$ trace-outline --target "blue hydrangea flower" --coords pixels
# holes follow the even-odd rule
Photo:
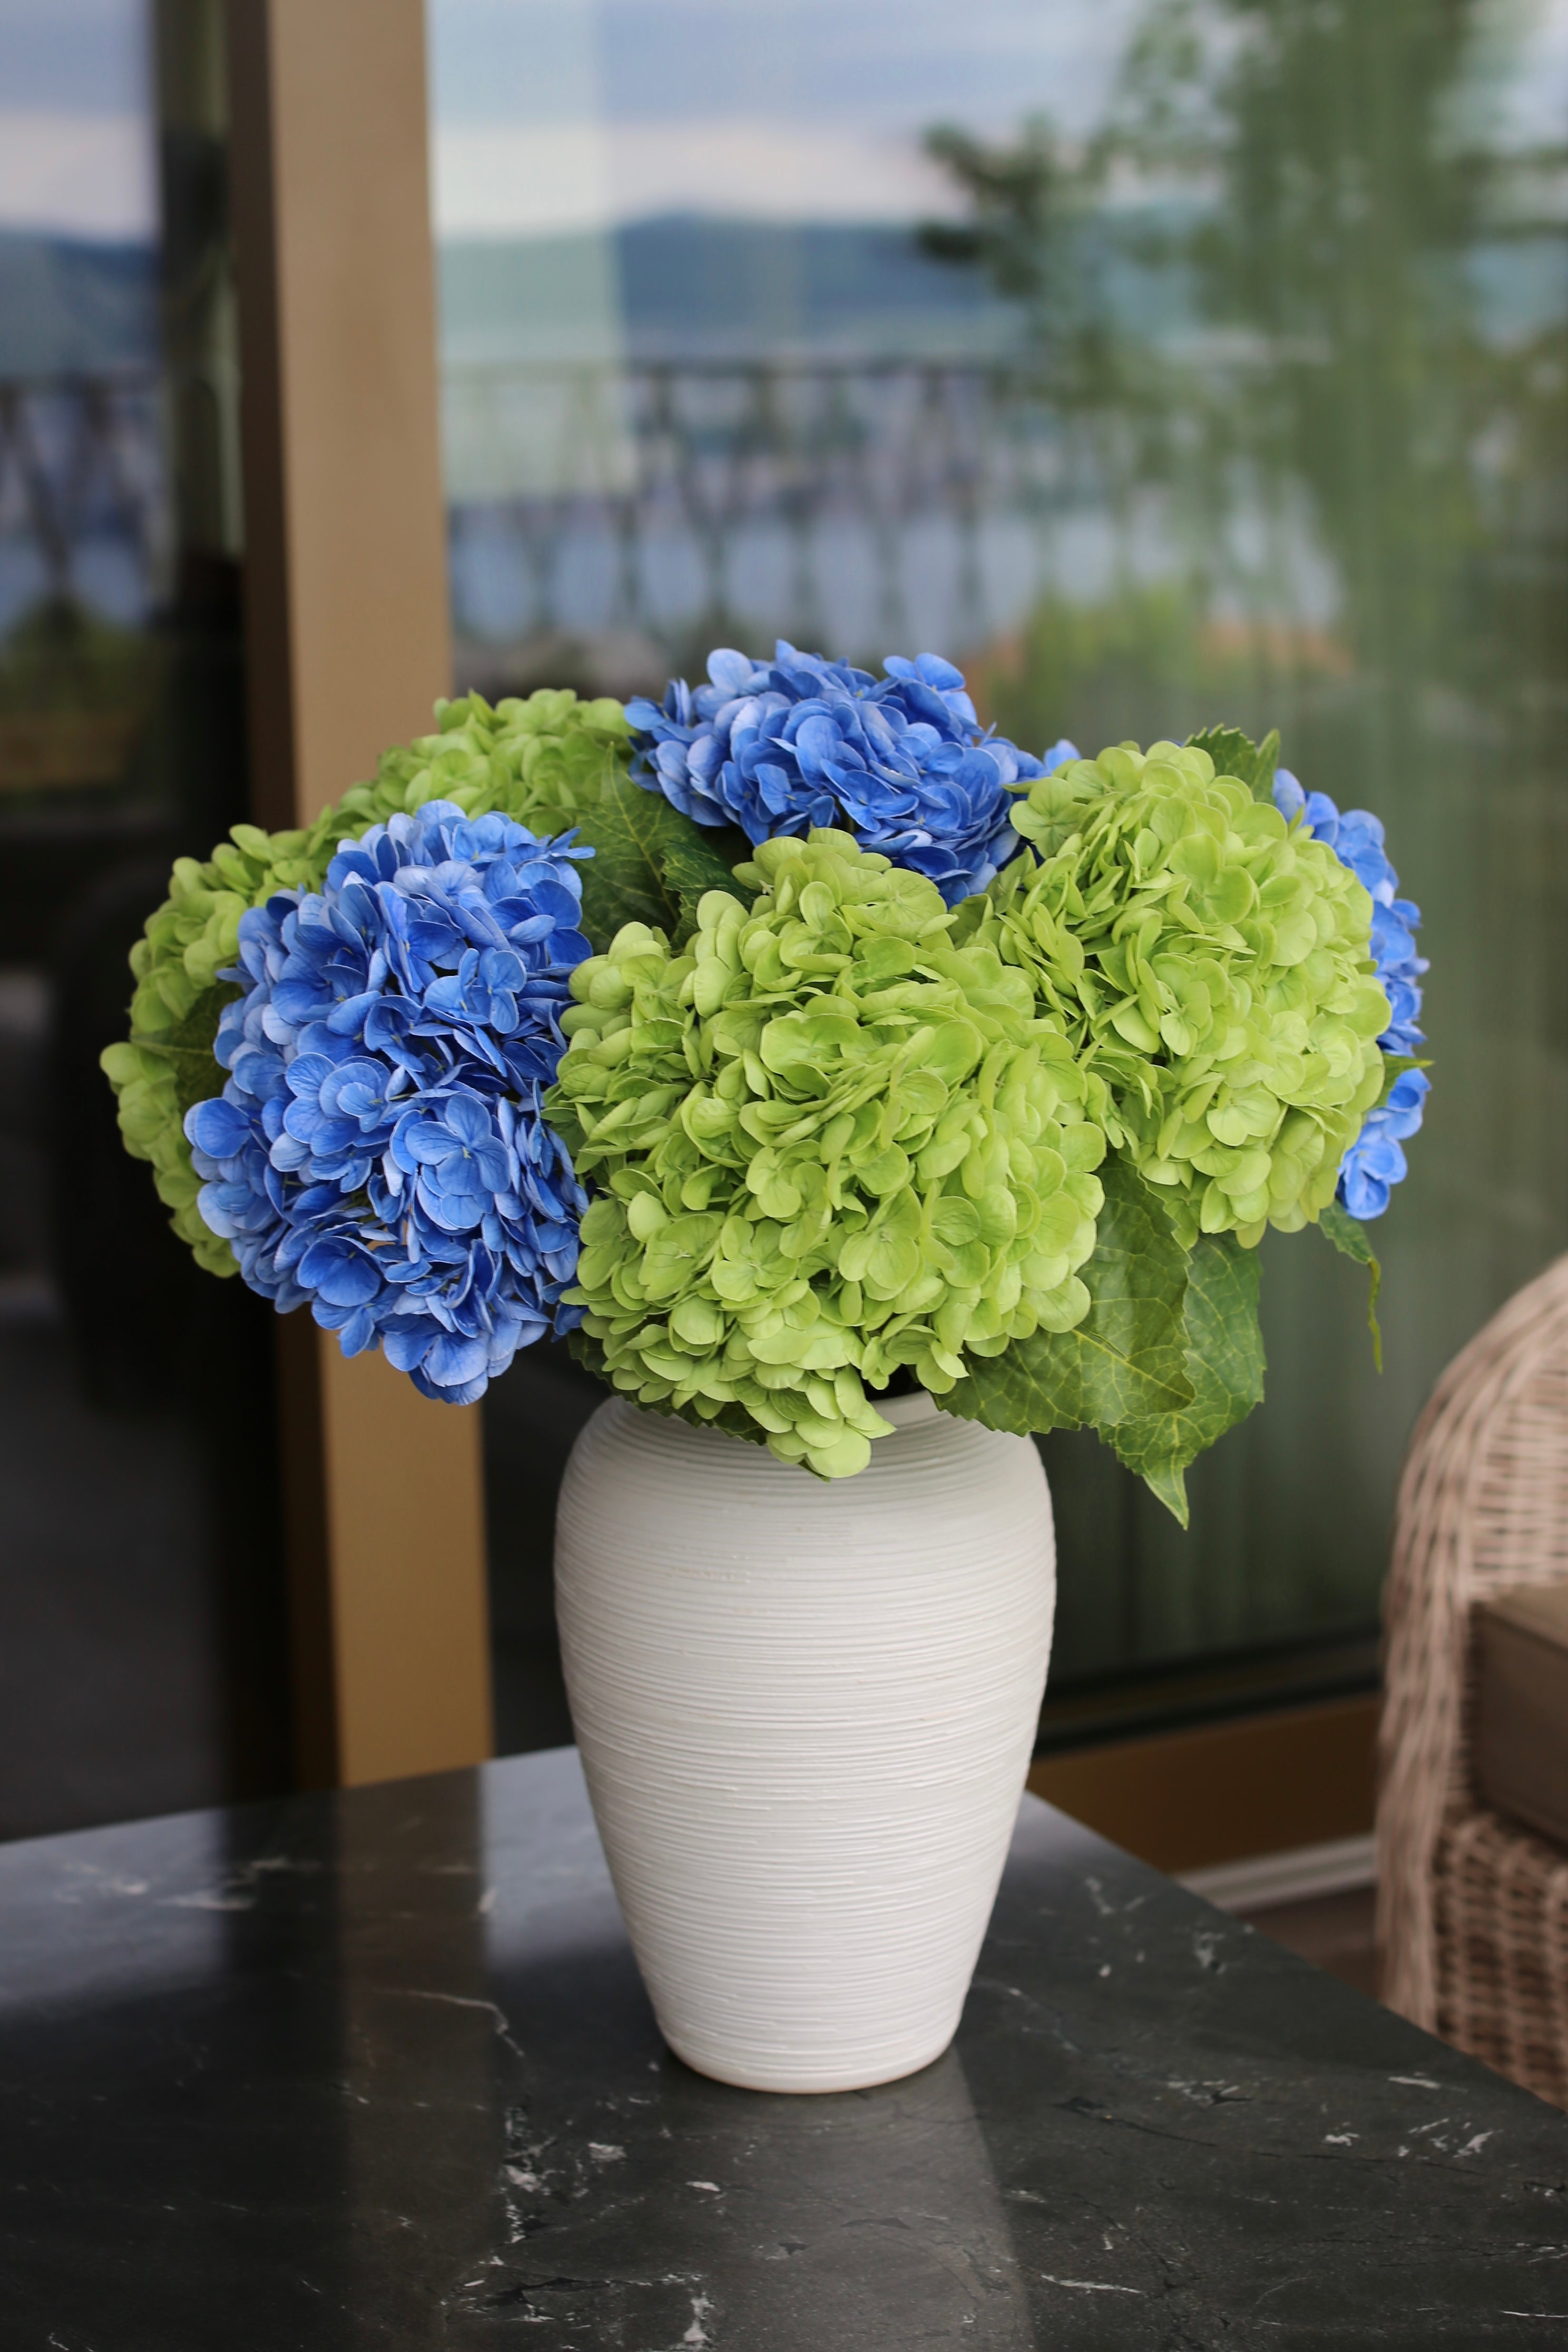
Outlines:
[[[641,698],[626,705],[637,738],[634,776],[700,824],[741,826],[752,843],[826,825],[850,830],[861,845],[933,880],[949,906],[985,887],[1019,845],[1011,824],[1008,786],[1046,773],[1042,762],[981,727],[960,670],[934,655],[887,658],[882,680],[847,664],[804,653],[780,639],[773,661],[758,664],[734,649],[717,649],[708,659],[709,684],[693,691],[683,679],[670,683],[661,706]]]
[[[546,842],[499,814],[469,821],[453,803],[434,802],[340,847],[320,896],[283,891],[239,921],[242,996],[225,1010],[215,1052],[230,1075],[220,1097],[197,1104],[185,1118],[207,1226],[231,1243],[246,1282],[284,1311],[304,1303],[350,1356],[376,1345],[425,1394],[464,1404],[477,1400],[521,1346],[581,1320],[559,1301],[574,1275],[584,1193],[539,1105],[562,1055],[570,971],[590,952],[579,926],[581,888],[571,835]]]
[[[1422,998],[1419,978],[1429,967],[1417,954],[1413,935],[1422,920],[1417,906],[1398,897],[1398,877],[1385,853],[1382,821],[1364,810],[1340,812],[1326,793],[1307,793],[1290,771],[1279,769],[1274,782],[1274,802],[1289,823],[1300,814],[1305,830],[1326,843],[1363,884],[1373,899],[1372,948],[1378,976],[1391,1002],[1391,1024],[1379,1042],[1384,1052],[1398,1055],[1414,1054],[1425,1040],[1418,1024]]]
[[[1416,952],[1414,935],[1421,921],[1418,907],[1398,896],[1398,877],[1386,855],[1382,821],[1365,810],[1341,812],[1326,793],[1308,793],[1289,770],[1279,769],[1274,782],[1273,800],[1289,823],[1300,817],[1304,830],[1326,843],[1363,884],[1373,898],[1372,950],[1378,978],[1390,1001],[1391,1023],[1378,1042],[1385,1055],[1414,1055],[1425,1041],[1419,1024],[1422,1003],[1421,975],[1430,967]],[[1353,1215],[1363,1219],[1380,1215],[1387,1206],[1391,1185],[1402,1181],[1408,1170],[1400,1144],[1420,1129],[1429,1081],[1422,1071],[1402,1073],[1385,1101],[1373,1109],[1342,1162],[1338,1196]]]
[[[1387,1208],[1392,1187],[1405,1179],[1408,1168],[1400,1144],[1419,1130],[1430,1082],[1423,1070],[1404,1070],[1394,1082],[1386,1100],[1369,1114],[1362,1130],[1342,1162],[1338,1196],[1350,1213],[1363,1222],[1378,1216]]]

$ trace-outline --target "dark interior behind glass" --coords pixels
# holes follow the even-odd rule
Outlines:
[[[203,1276],[169,1230],[148,1169],[124,1154],[99,1054],[125,1029],[130,950],[179,856],[201,856],[247,808],[234,309],[226,206],[221,6],[101,5],[18,16],[0,38],[0,79],[9,97],[79,118],[90,174],[97,123],[146,140],[153,203],[107,225],[44,219],[0,226],[0,1837],[190,1807],[288,1785],[289,1749],[268,1311],[239,1285]]]

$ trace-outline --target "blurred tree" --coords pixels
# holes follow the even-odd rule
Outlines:
[[[965,195],[967,218],[921,234],[926,251],[984,271],[1025,310],[1037,366],[1017,383],[1067,452],[1058,507],[1044,522],[1041,596],[1023,626],[975,666],[989,715],[1029,744],[1184,732],[1201,719],[1283,727],[1289,763],[1346,803],[1377,807],[1428,927],[1438,1090],[1410,1186],[1379,1238],[1395,1302],[1387,1379],[1372,1379],[1349,1295],[1305,1253],[1264,1249],[1271,1407],[1216,1447],[1195,1479],[1193,1536],[1162,1526],[1060,1443],[1053,1465],[1065,1536],[1061,1659],[1068,1671],[1373,1620],[1397,1465],[1409,1423],[1442,1363],[1515,1286],[1568,1242],[1568,1004],[1557,944],[1568,910],[1568,793],[1563,792],[1562,647],[1568,639],[1568,146],[1529,141],[1515,126],[1539,7],[1464,0],[1148,0],[1100,131],[1075,152],[1037,121],[997,145],[942,129],[929,142]],[[1112,583],[1084,557],[1113,531]],[[1093,1545],[1075,1569],[1066,1530]]]
[[[953,125],[936,125],[925,135],[925,149],[957,182],[969,201],[972,216],[967,222],[929,221],[916,232],[922,251],[936,260],[984,267],[1000,293],[1026,304],[1035,341],[1050,360],[1102,345],[1108,330],[1095,255],[1085,250],[1085,233],[1096,221],[1105,156],[1098,142],[1071,155],[1044,114],[1027,119],[1014,143],[992,147]]]
[[[998,289],[1025,306],[1040,366],[1035,389],[1056,411],[1094,419],[1093,454],[1109,507],[1125,515],[1141,491],[1168,492],[1195,620],[1215,602],[1253,611],[1275,631],[1260,682],[1279,691],[1279,623],[1289,619],[1304,521],[1333,573],[1336,628],[1359,673],[1368,792],[1379,792],[1401,755],[1419,681],[1452,673],[1454,645],[1469,648],[1467,682],[1484,700],[1515,673],[1522,643],[1553,664],[1563,635],[1562,496],[1531,513],[1518,488],[1563,481],[1568,445],[1561,319],[1521,331],[1484,314],[1488,262],[1506,304],[1523,248],[1562,236],[1562,150],[1500,140],[1482,72],[1494,15],[1477,0],[1152,0],[1131,43],[1107,122],[1075,153],[1037,116],[1012,142],[992,145],[948,125],[928,133],[927,147],[964,191],[970,219],[923,226],[920,243],[934,257],[985,269]],[[1243,582],[1235,537],[1244,516],[1265,545]],[[1501,559],[1499,540],[1523,532],[1532,560]],[[1047,731],[1066,722],[1058,700],[1039,718]]]

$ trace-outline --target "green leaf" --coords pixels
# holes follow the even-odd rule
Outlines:
[[[743,896],[726,860],[700,827],[658,793],[643,789],[617,768],[605,777],[597,796],[576,820],[580,839],[595,852],[582,865],[584,927],[595,950],[603,953],[622,926],[636,920],[659,929],[674,940],[679,930],[689,896],[694,921],[696,901],[708,887],[725,887]],[[718,837],[729,844],[729,829]]]
[[[970,1360],[966,1377],[937,1402],[946,1411],[1017,1433],[1092,1425],[1105,1434],[1123,1424],[1191,1406],[1196,1394],[1185,1368],[1186,1339],[1182,1318],[1188,1261],[1156,1196],[1123,1161],[1112,1159],[1101,1171],[1105,1193],[1094,1254],[1079,1273],[1091,1297],[1089,1312],[1078,1328],[1064,1333],[1037,1330],[1031,1338],[1015,1340],[999,1357]]]
[[[225,1006],[243,992],[230,982],[219,982],[201,992],[183,1019],[155,1037],[139,1040],[139,1050],[158,1055],[174,1076],[180,1121],[195,1104],[221,1094],[226,1073],[216,1058],[215,1046],[220,1015]]]
[[[1265,1357],[1258,1320],[1259,1267],[1256,1251],[1244,1250],[1232,1235],[1203,1236],[1191,1254],[1184,1307],[1186,1371],[1194,1390],[1192,1404],[1124,1423],[1106,1433],[1120,1459],[1139,1475],[1184,1528],[1189,1522],[1184,1475],[1189,1464],[1263,1400]]]
[[[1383,1369],[1381,1332],[1375,1308],[1381,1286],[1381,1268],[1363,1225],[1335,1200],[1322,1213],[1320,1222],[1323,1234],[1342,1254],[1369,1269],[1368,1322],[1373,1339],[1375,1363],[1380,1374]]]
[[[664,856],[694,827],[661,794],[647,792],[620,772],[605,776],[597,798],[578,819],[579,839],[595,850],[595,856],[582,865],[584,927],[595,949],[602,953],[623,925],[636,920],[672,934],[679,917],[679,898],[664,880]]]
[[[662,856],[662,877],[667,889],[677,895],[679,909],[679,928],[673,943],[681,948],[697,929],[699,901],[710,889],[726,891],[749,910],[756,894],[736,879],[733,865],[750,859],[752,849],[739,828],[707,829],[692,826],[693,838],[672,842]]]
[[[1187,739],[1188,744],[1206,751],[1213,761],[1216,774],[1231,775],[1250,788],[1255,802],[1272,804],[1272,787],[1279,761],[1279,736],[1275,729],[1258,745],[1239,730],[1218,727],[1194,733]]]

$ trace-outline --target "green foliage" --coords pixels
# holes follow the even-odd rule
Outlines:
[[[919,244],[931,259],[984,268],[1002,293],[1039,306],[1047,298],[1058,249],[1058,235],[1067,205],[1071,169],[1061,161],[1048,122],[1038,117],[1026,121],[1014,147],[989,147],[958,126],[941,124],[927,131],[923,144],[931,159],[950,173],[972,201],[973,218],[967,224],[938,219],[921,224],[918,233]]]
[[[686,946],[699,928],[700,899],[710,889],[718,889],[736,898],[748,911],[754,901],[755,887],[741,879],[735,868],[750,862],[752,847],[738,828],[691,829],[693,837],[675,841],[665,847],[662,854],[662,878],[678,901],[679,919],[672,937],[678,949]]]
[[[581,816],[578,835],[595,848],[594,861],[584,868],[584,927],[594,944],[607,943],[626,922],[669,926],[679,912],[679,895],[664,878],[664,856],[678,838],[684,821],[668,802],[633,783],[624,772],[606,780],[595,804]]]
[[[237,992],[216,975],[236,961],[239,917],[280,888],[320,889],[337,845],[394,815],[444,798],[476,816],[499,808],[544,834],[578,825],[584,837],[614,845],[608,863],[618,878],[602,890],[605,939],[621,919],[621,899],[652,889],[662,909],[678,910],[679,900],[665,892],[653,858],[699,830],[659,800],[626,782],[630,736],[620,704],[607,698],[582,703],[571,692],[542,690],[525,700],[504,699],[493,709],[477,695],[437,705],[437,731],[384,753],[374,778],[355,784],[310,827],[271,834],[240,824],[205,862],[182,857],[174,867],[169,897],[150,919],[130,958],[134,981],[129,1042],[108,1048],[101,1063],[118,1096],[121,1136],[132,1156],[149,1160],[174,1229],[210,1272],[227,1275],[237,1270],[229,1245],[208,1232],[195,1205],[199,1186],[181,1123],[188,1107],[220,1091],[223,1075],[212,1051],[222,1005]],[[675,821],[647,835],[643,805]],[[646,854],[625,845],[636,820],[648,843]]]
[[[1190,1404],[1127,1423],[1108,1434],[1122,1463],[1137,1473],[1184,1528],[1189,1518],[1184,1472],[1195,1458],[1263,1400],[1265,1358],[1258,1319],[1259,1265],[1258,1257],[1227,1236],[1203,1236],[1190,1254],[1183,1307],[1185,1374],[1194,1391]]]
[[[1376,1365],[1380,1373],[1383,1369],[1381,1331],[1376,1310],[1382,1278],[1380,1263],[1373,1253],[1364,1227],[1336,1201],[1325,1210],[1320,1221],[1325,1235],[1342,1254],[1368,1269],[1370,1278],[1367,1314]]]
[[[925,134],[926,151],[969,200],[968,221],[929,220],[917,232],[922,250],[938,261],[984,269],[1000,293],[1022,305],[1037,368],[1056,405],[1094,416],[1109,406],[1137,396],[1128,373],[1131,352],[1115,295],[1102,210],[1107,158],[1101,140],[1064,140],[1044,115],[1026,119],[1014,142],[990,145],[954,125],[936,125]]]
[[[697,903],[707,889],[719,888],[746,901],[734,878],[731,860],[721,854],[716,839],[742,858],[751,854],[743,835],[725,828],[716,835],[698,826],[658,793],[647,792],[618,768],[600,781],[596,795],[574,816],[580,839],[594,848],[595,856],[582,867],[584,930],[595,948],[605,949],[626,924],[637,923],[682,937],[695,928]]]
[[[577,1290],[590,1356],[626,1394],[699,1422],[760,1430],[774,1453],[828,1477],[854,1473],[884,1425],[867,1395],[906,1365],[933,1392],[1042,1327],[1067,1332],[1090,1310],[1078,1270],[1093,1252],[1104,1149],[1100,1089],[1082,1074],[1056,1023],[1036,1018],[1029,982],[984,944],[958,947],[935,886],[830,831],[763,843],[737,878],[762,890],[751,912],[723,889],[701,897],[697,931],[682,954],[660,932],[634,922],[574,976],[569,1046],[546,1109],[596,1193],[584,1220]]]
[[[1041,854],[1037,867],[1020,857],[1000,880],[973,933],[1029,975],[1038,999],[1110,1094],[1109,1139],[1165,1198],[1177,1237],[1189,1249],[1202,1234],[1234,1232],[1250,1247],[1269,1223],[1290,1232],[1317,1218],[1332,1199],[1341,1160],[1384,1084],[1377,1042],[1389,1014],[1370,956],[1371,897],[1329,847],[1295,831],[1241,779],[1216,774],[1205,751],[1158,742],[1146,753],[1124,744],[1030,784],[1013,822]],[[1245,745],[1257,774],[1270,754]]]
[[[186,1109],[215,1092],[213,1043],[223,1004],[237,992],[227,983],[193,992],[186,1013],[167,1021],[154,1034],[145,1028],[138,1040],[115,1043],[104,1051],[100,1064],[117,1092],[120,1131],[128,1153],[152,1162],[157,1193],[170,1210],[172,1229],[189,1244],[203,1269],[223,1277],[239,1271],[228,1243],[214,1234],[202,1220],[196,1203],[200,1187],[182,1127]]]
[[[941,1400],[944,1410],[1019,1433],[1090,1425],[1184,1526],[1189,1522],[1184,1473],[1193,1460],[1262,1401],[1265,1365],[1258,1313],[1258,1261],[1230,1236],[1201,1237],[1190,1253],[1177,1243],[1163,1201],[1123,1162],[1112,1157],[1102,1171],[1105,1195],[1095,1252],[1079,1272],[1092,1300],[1086,1318],[1068,1334],[1038,1331],[990,1361],[972,1363],[965,1378]]]
[[[1182,740],[1220,710],[1261,715],[1278,700],[1279,668],[1297,677],[1343,674],[1343,651],[1318,632],[1294,631],[1286,639],[1215,620],[1205,613],[1203,593],[1185,580],[1127,583],[1100,601],[1046,593],[1030,607],[1018,631],[965,667],[984,714],[1014,740],[1037,749],[1066,732],[1081,745],[1164,737]],[[1118,474],[1127,465],[1128,445],[1121,437],[1107,460]],[[1162,374],[1162,397],[1171,395],[1170,377]]]
[[[152,709],[164,667],[164,649],[145,630],[126,628],[103,620],[68,596],[47,595],[30,606],[12,625],[0,643],[0,717],[79,716],[86,712],[145,717]]]
[[[945,1410],[1017,1433],[1093,1426],[1108,1436],[1123,1423],[1176,1411],[1193,1402],[1194,1388],[1186,1374],[1182,1313],[1188,1262],[1157,1199],[1127,1165],[1111,1159],[1102,1170],[1104,1196],[1095,1251],[1079,1271],[1089,1299],[1087,1314],[1068,1331],[1041,1330],[1015,1341],[998,1357],[967,1365],[965,1377],[942,1400]]]
[[[1232,776],[1247,785],[1256,803],[1273,806],[1273,783],[1279,763],[1279,736],[1274,730],[1258,744],[1238,729],[1215,727],[1196,732],[1188,738],[1188,747],[1201,750],[1210,758],[1216,774]]]

